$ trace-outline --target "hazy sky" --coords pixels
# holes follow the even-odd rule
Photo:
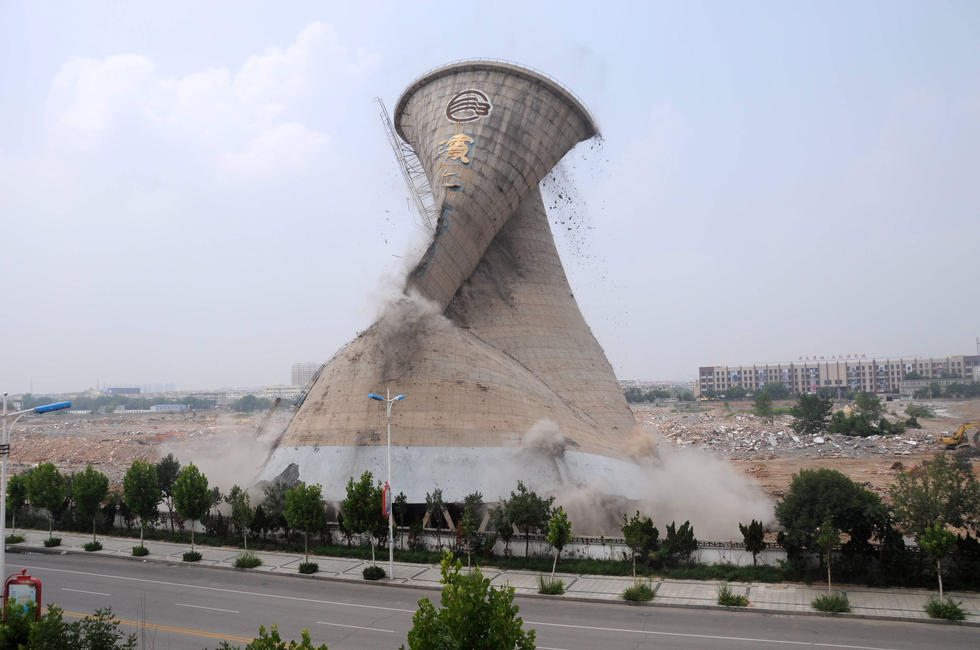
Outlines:
[[[693,378],[700,364],[792,360],[811,354],[938,355],[972,353],[980,325],[980,2],[475,3],[456,3],[3,2],[0,7],[0,276],[5,295],[0,313],[0,388],[13,392],[71,391],[102,384],[173,382],[182,388],[287,384],[293,361],[324,360],[371,322],[399,279],[405,256],[422,241],[372,98],[379,95],[390,108],[411,80],[431,68],[460,58],[503,58],[544,70],[584,98],[606,138],[601,150],[580,145],[562,165],[575,187],[575,203],[555,217],[576,227],[555,232],[572,285],[586,318],[621,378]]]

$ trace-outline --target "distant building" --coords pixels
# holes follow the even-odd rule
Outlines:
[[[301,396],[304,388],[301,386],[280,384],[280,385],[267,386],[264,390],[264,397],[271,399],[275,399],[277,397],[285,399],[295,399]]]
[[[141,393],[141,389],[138,387],[110,387],[105,390],[110,395],[137,395]]]
[[[292,369],[292,385],[302,388],[306,387],[319,370],[322,364],[318,362],[302,362],[293,364]]]
[[[821,388],[887,393],[898,392],[906,375],[913,373],[926,380],[947,379],[971,382],[980,368],[980,355],[961,355],[942,358],[921,358],[913,357],[890,359],[859,358],[804,359],[788,363],[770,363],[736,366],[701,366],[695,388],[697,396],[709,391],[720,394],[733,387],[740,387],[750,391],[756,390],[768,383],[781,383],[793,393],[812,393]]]
[[[923,388],[930,388],[934,383],[944,390],[950,385],[954,383],[962,383],[964,379],[951,379],[933,378],[931,379],[905,379],[899,382],[899,392],[904,396],[914,396],[915,392]]]

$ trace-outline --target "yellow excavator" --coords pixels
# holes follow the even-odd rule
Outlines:
[[[971,443],[968,432],[973,429],[977,429],[972,438],[972,444],[980,449],[980,421],[975,421],[962,424],[953,435],[942,435],[937,438],[937,442],[946,446],[947,449],[954,449],[963,445],[970,445]]]

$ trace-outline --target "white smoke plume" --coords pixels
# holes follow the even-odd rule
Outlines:
[[[738,524],[757,519],[769,524],[774,518],[774,504],[759,488],[724,461],[696,449],[675,449],[649,428],[637,427],[630,438],[629,449],[634,466],[631,471],[596,477],[586,485],[568,481],[552,493],[558,504],[564,506],[577,534],[619,536],[623,514],[630,514],[637,510],[651,517],[663,534],[666,523],[690,520],[697,535],[704,539],[721,540],[739,539]],[[525,436],[524,446],[529,449],[540,449],[554,459],[558,448],[555,444],[542,449],[541,440],[566,440],[555,428],[538,430]],[[570,474],[561,458],[557,458],[558,475],[564,477]]]
[[[218,486],[224,495],[234,484],[247,489],[252,487],[288,423],[289,406],[283,403],[261,430],[257,431],[260,422],[265,420],[265,413],[260,413],[246,422],[237,423],[231,414],[219,415],[215,433],[198,439],[183,440],[166,443],[158,449],[160,458],[172,452],[184,468],[189,463],[194,463],[207,478],[210,487]],[[252,495],[253,500],[257,497],[257,493]]]
[[[526,448],[542,450],[551,457],[561,457],[570,441],[562,435],[557,424],[549,419],[545,418],[536,422],[524,436],[521,445]]]

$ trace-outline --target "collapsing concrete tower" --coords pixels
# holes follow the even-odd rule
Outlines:
[[[298,464],[301,480],[323,484],[326,498],[341,499],[347,479],[369,469],[378,477],[385,475],[385,413],[382,405],[366,396],[389,389],[407,397],[392,409],[393,488],[417,503],[434,488],[442,488],[445,500],[456,500],[479,490],[488,502],[507,495],[519,478],[546,493],[565,485],[591,485],[607,480],[616,494],[613,477],[627,471],[627,444],[635,423],[607,359],[582,316],[569,287],[553,240],[538,185],[570,148],[598,133],[591,117],[578,99],[553,81],[529,70],[499,62],[474,61],[454,64],[430,72],[411,84],[397,103],[394,116],[397,133],[413,147],[425,168],[438,211],[431,243],[407,278],[404,297],[390,305],[380,320],[337,353],[324,367],[275,449],[261,478],[273,478],[291,463]]]

